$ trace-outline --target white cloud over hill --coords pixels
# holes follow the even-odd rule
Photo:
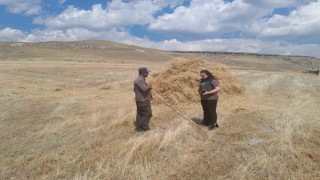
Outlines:
[[[7,28],[0,31],[0,38],[6,36],[10,38],[16,38],[16,41],[25,41],[29,42],[46,41],[72,41],[90,39],[98,39],[111,40],[117,42],[139,46],[164,50],[183,51],[213,51],[236,52],[266,53],[269,54],[296,55],[314,56],[320,58],[320,44],[305,44],[299,45],[282,41],[270,41],[246,39],[209,39],[203,40],[182,42],[175,39],[156,42],[151,41],[147,39],[139,38],[131,35],[125,31],[120,31],[113,29],[106,31],[101,31],[97,32],[81,28],[76,28],[64,30],[47,30],[43,31],[39,30],[34,31],[30,34],[25,34],[18,30]]]
[[[72,41],[88,39],[101,39],[166,50],[227,51],[280,54],[307,55],[320,57],[320,0],[266,0],[262,1],[248,0],[235,0],[231,2],[220,0],[191,0],[190,5],[184,6],[182,0],[133,0],[129,1],[114,0],[108,2],[106,8],[101,4],[97,4],[88,9],[81,9],[71,5],[67,7],[59,14],[52,16],[40,15],[33,19],[34,23],[45,27],[42,29],[33,29],[29,32],[25,33],[19,30],[8,27],[0,31],[0,40],[9,41]],[[14,13],[35,14],[39,13],[41,0],[24,1],[20,0],[0,0],[0,5],[6,5],[7,10]],[[158,42],[150,41],[148,37],[140,38],[130,34],[130,28],[134,25],[145,25],[149,31],[153,31],[176,37]],[[289,8],[293,10],[287,15],[272,13],[277,8]],[[235,33],[239,36],[226,39],[222,38],[224,33]],[[171,8],[173,12],[162,10]],[[66,1],[57,1],[63,3]],[[303,44],[300,42],[308,42]]]
[[[0,31],[0,40],[3,41],[24,41],[26,36],[25,35],[22,31],[15,29],[13,29],[9,27],[6,28],[1,30]]]

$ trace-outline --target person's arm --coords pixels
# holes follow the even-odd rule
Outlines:
[[[151,83],[147,83],[147,85],[151,91],[153,88]]]
[[[214,94],[220,91],[221,89],[219,85],[219,82],[216,80],[212,80],[211,84],[212,82],[212,85],[216,88],[211,91],[203,93],[203,95],[209,95]]]
[[[216,88],[211,91],[203,93],[203,95],[208,95],[215,94],[215,93],[220,91],[221,90],[219,86],[218,87],[214,87]]]
[[[150,88],[144,81],[140,79],[141,80],[139,80],[136,82],[139,88],[143,91],[145,91],[145,92],[150,90]]]

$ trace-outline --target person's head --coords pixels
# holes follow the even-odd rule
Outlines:
[[[201,70],[200,72],[200,76],[202,80],[204,80],[208,78],[216,79],[215,78],[208,70]]]
[[[150,74],[148,73],[152,71],[150,71],[146,68],[141,68],[137,71],[139,71],[139,75],[144,76],[142,77],[146,77]]]

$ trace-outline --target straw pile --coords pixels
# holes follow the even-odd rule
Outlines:
[[[222,90],[220,95],[228,94],[226,95],[239,95],[244,93],[244,87],[239,83],[238,79],[231,75],[227,67],[223,65],[215,63],[211,63],[205,60],[197,58],[177,58],[163,70],[157,73],[153,74],[151,82],[153,85],[153,90],[163,97],[168,102],[173,105],[177,104],[186,103],[199,102],[200,98],[197,90],[199,85],[200,76],[199,74],[200,70],[205,69],[209,70],[219,81]],[[157,104],[162,101],[154,95],[154,99],[153,103]]]

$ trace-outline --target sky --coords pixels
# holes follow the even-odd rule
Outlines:
[[[241,52],[312,56],[320,58],[320,0],[0,0],[0,41],[42,42],[47,41],[73,41],[91,39],[111,40],[117,42],[164,50],[187,51],[212,51]]]

